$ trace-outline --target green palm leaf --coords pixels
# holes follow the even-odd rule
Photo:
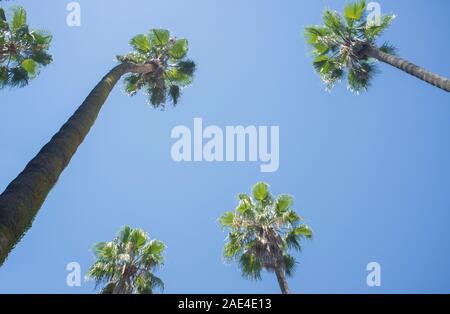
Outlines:
[[[345,6],[344,11],[344,16],[347,22],[348,26],[352,27],[355,24],[353,23],[359,21],[363,17],[366,7],[366,2],[364,1],[359,1],[361,2],[350,3]]]
[[[234,212],[227,212],[221,216],[220,219],[220,225],[223,227],[232,227],[234,222],[235,215]]]
[[[188,43],[187,39],[178,39],[180,40],[176,40],[172,47],[170,48],[169,53],[170,57],[176,60],[177,60],[181,59],[185,57],[188,51]]]
[[[255,280],[260,280],[261,278],[262,265],[261,264],[256,258],[256,257],[248,253],[243,253],[239,259],[239,263],[243,273],[243,276],[250,279]]]
[[[176,105],[181,94],[181,90],[180,86],[176,85],[171,85],[169,89],[169,95],[172,100],[173,104]]]
[[[22,7],[18,7],[13,11],[13,15],[11,24],[11,28],[13,31],[17,31],[23,27],[25,27],[27,18],[26,16],[26,12]]]
[[[253,188],[253,195],[255,199],[259,201],[263,201],[267,198],[268,194],[268,190],[269,186],[265,183],[264,182],[260,182],[256,184],[255,184]]]
[[[143,34],[141,34],[134,37],[130,40],[130,45],[136,50],[141,53],[149,53],[151,50],[151,44],[147,36]]]
[[[37,74],[36,73],[38,66],[38,64],[32,59],[24,59],[21,64],[22,68],[26,71],[29,77],[33,77]]]
[[[150,38],[152,44],[157,47],[163,47],[167,45],[169,41],[170,35],[169,31],[164,29],[152,29],[149,34],[149,38]]]
[[[285,267],[285,271],[287,276],[292,277],[294,273],[295,267],[295,266],[297,263],[294,257],[288,254],[283,255],[283,259]]]

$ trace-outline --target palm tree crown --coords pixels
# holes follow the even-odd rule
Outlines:
[[[291,276],[296,263],[294,257],[288,253],[290,247],[296,250],[301,250],[301,238],[312,238],[312,231],[302,220],[291,207],[294,199],[288,195],[280,195],[274,198],[270,194],[266,183],[260,182],[253,186],[253,197],[246,194],[239,194],[239,206],[233,211],[227,212],[221,216],[220,221],[221,226],[229,230],[226,244],[224,248],[224,255],[227,260],[237,259],[244,277],[257,280],[261,278],[261,271],[265,269],[271,272],[281,272]]]
[[[9,22],[6,17],[4,9],[0,7],[0,89],[6,86],[17,87],[22,87],[28,84],[34,78],[38,75],[40,67],[48,65],[52,61],[52,57],[48,52],[52,37],[46,31],[30,29],[27,23],[26,11],[21,7],[15,7],[12,12],[12,16]]]
[[[367,90],[371,79],[376,71],[373,58],[371,58],[364,52],[367,47],[376,46],[376,40],[391,23],[395,17],[394,15],[383,15],[379,24],[367,21],[365,1],[347,4],[344,9],[343,18],[335,11],[327,10],[323,13],[323,19],[324,25],[320,26],[309,26],[305,28],[305,35],[307,43],[312,46],[313,62],[313,66],[325,84],[328,90],[332,88],[335,84],[346,76],[349,90],[356,93]],[[386,42],[379,47],[378,49],[386,53],[392,54],[396,51],[393,46]]]
[[[155,107],[163,107],[168,97],[175,106],[180,96],[182,88],[192,83],[196,63],[186,58],[188,50],[188,42],[186,38],[178,39],[171,36],[169,31],[164,29],[151,29],[148,34],[141,34],[136,36],[131,39],[130,44],[135,50],[123,56],[117,56],[119,61],[139,64],[152,63],[157,69],[150,73],[135,74],[130,74],[125,78],[126,92],[131,95],[136,94],[138,90],[144,88],[149,96],[150,103]]]
[[[102,293],[109,294],[147,294],[152,293],[155,288],[163,289],[164,285],[161,279],[155,276],[152,272],[158,267],[163,265],[163,253],[165,246],[161,241],[155,240],[150,240],[148,235],[142,229],[133,229],[128,226],[124,226],[113,241],[107,243],[103,242],[96,244],[94,248],[95,255],[97,260],[90,268],[87,277],[95,280],[97,285],[104,284]]]

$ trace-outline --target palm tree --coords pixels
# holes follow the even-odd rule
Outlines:
[[[290,248],[300,251],[302,238],[311,239],[313,232],[296,213],[291,207],[294,199],[288,195],[279,195],[274,199],[269,192],[269,187],[266,183],[260,182],[253,186],[253,197],[243,194],[238,195],[240,205],[233,211],[227,212],[220,217],[220,225],[229,230],[226,244],[224,248],[224,256],[228,261],[238,260],[243,276],[250,279],[259,280],[263,269],[275,273],[282,293],[286,295],[289,291],[286,275],[292,276],[296,262],[294,257],[288,253]]]
[[[178,39],[171,37],[169,31],[162,29],[153,29],[146,35],[137,35],[130,42],[135,51],[118,57],[120,64],[115,67],[102,79],[72,116],[53,137],[29,163],[21,173],[11,182],[0,196],[0,265],[4,262],[5,258],[29,227],[46,197],[73,156],[94,123],[102,106],[112,89],[121,77],[125,75],[126,91],[133,96],[138,90],[143,89],[147,92],[151,104],[156,108],[162,108],[167,99],[171,100],[173,104],[177,103],[183,87],[191,83],[195,67],[194,63],[186,58],[188,43],[186,39]]]
[[[51,40],[51,35],[42,30],[30,30],[27,24],[26,17],[26,11],[20,7],[16,7],[13,11],[11,20],[8,24],[4,9],[0,8],[0,88],[7,86],[17,86],[21,87],[27,85],[31,80],[37,76],[40,67],[47,65],[52,61],[52,57],[47,53]]]
[[[160,241],[150,239],[147,233],[140,229],[133,229],[128,226],[124,226],[113,241],[97,243],[94,248],[96,259],[95,263],[91,266],[86,277],[95,280],[96,286],[100,285],[104,285],[101,291],[102,294],[151,294],[155,288],[164,289],[164,285],[161,279],[152,274],[155,269],[163,265],[163,252],[166,246]]]
[[[370,84],[371,79],[376,71],[374,61],[377,60],[388,64],[406,72],[428,83],[450,92],[450,80],[411,63],[399,57],[395,53],[396,49],[390,44],[386,42],[378,47],[375,40],[388,28],[395,17],[394,15],[386,15],[382,17],[380,23],[366,21],[366,3],[364,0],[354,3],[346,4],[342,18],[336,11],[325,10],[323,17],[324,26],[309,26],[305,28],[305,35],[307,43],[312,46],[313,66],[329,90],[346,75],[349,89],[356,93],[367,90]]]
[[[7,20],[4,9],[0,7],[0,89],[7,86],[14,87],[22,87],[28,84],[34,78],[38,75],[40,68],[51,63],[52,57],[48,52],[52,37],[49,33],[41,30],[30,29],[27,23],[27,18],[26,11],[21,7],[14,8],[10,22]]]

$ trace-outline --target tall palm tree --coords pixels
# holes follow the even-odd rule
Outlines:
[[[0,89],[7,86],[14,87],[22,87],[28,84],[34,78],[38,75],[40,68],[51,63],[52,57],[48,52],[52,37],[50,34],[42,30],[30,29],[27,23],[27,18],[26,11],[21,7],[15,7],[12,12],[12,17],[8,23],[4,9],[0,7]]]
[[[305,35],[307,43],[312,46],[313,66],[329,90],[346,75],[349,89],[353,92],[357,93],[368,89],[371,79],[376,71],[374,61],[378,60],[404,71],[428,83],[450,92],[450,79],[433,73],[399,57],[395,53],[396,49],[387,42],[378,47],[376,40],[390,25],[395,15],[384,15],[379,23],[367,21],[365,0],[347,4],[344,9],[343,18],[335,11],[325,10],[323,17],[324,26],[309,26],[305,28]]]
[[[29,227],[46,197],[73,156],[94,123],[102,106],[112,89],[121,77],[125,75],[126,91],[133,96],[139,89],[144,89],[149,96],[150,103],[156,108],[162,108],[165,102],[170,99],[173,104],[177,103],[183,87],[191,83],[195,67],[195,63],[187,59],[188,43],[186,39],[178,39],[171,37],[169,31],[162,29],[152,29],[149,33],[135,36],[130,42],[135,51],[118,57],[120,64],[115,67],[102,79],[72,116],[53,137],[29,163],[21,173],[11,182],[0,196],[0,265],[4,262],[5,258]]]
[[[100,293],[107,294],[151,294],[155,288],[164,289],[164,285],[161,279],[155,276],[153,273],[155,269],[163,265],[163,252],[166,246],[161,241],[155,240],[150,240],[149,236],[142,229],[133,229],[128,226],[124,226],[113,241],[97,243],[94,248],[96,259],[95,263],[91,266],[87,274],[87,278],[94,279],[97,285],[104,285]]]
[[[250,279],[259,280],[263,269],[275,273],[282,293],[286,295],[289,291],[286,275],[292,276],[296,262],[294,257],[289,254],[289,249],[301,250],[301,239],[310,239],[313,235],[312,231],[295,212],[292,208],[293,198],[288,195],[279,195],[274,199],[269,192],[269,187],[266,183],[260,182],[253,186],[253,197],[246,194],[239,194],[239,206],[233,211],[227,212],[221,216],[219,221],[221,226],[229,230],[226,244],[224,248],[224,257],[228,260],[238,260],[243,276]]]

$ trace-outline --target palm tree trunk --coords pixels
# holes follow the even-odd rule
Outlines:
[[[450,79],[436,74],[431,72],[412,63],[397,56],[386,53],[381,51],[375,47],[371,46],[364,51],[366,55],[393,66],[406,72],[428,83],[444,90],[450,93]]]
[[[126,285],[123,279],[120,279],[119,283],[116,285],[112,293],[113,294],[128,294],[127,292]]]
[[[275,270],[276,276],[282,293],[285,294],[289,294],[289,290],[287,280],[283,268],[278,266]]]
[[[0,196],[0,266],[3,264],[9,253],[31,225],[37,213],[50,191],[57,181],[60,175],[71,159],[94,123],[102,106],[115,85],[122,76],[127,73],[147,73],[155,70],[155,66],[152,62],[141,65],[136,65],[128,63],[122,63],[111,70],[97,85],[90,93],[83,103],[62,127],[53,137],[27,165],[23,171],[11,182]]]

